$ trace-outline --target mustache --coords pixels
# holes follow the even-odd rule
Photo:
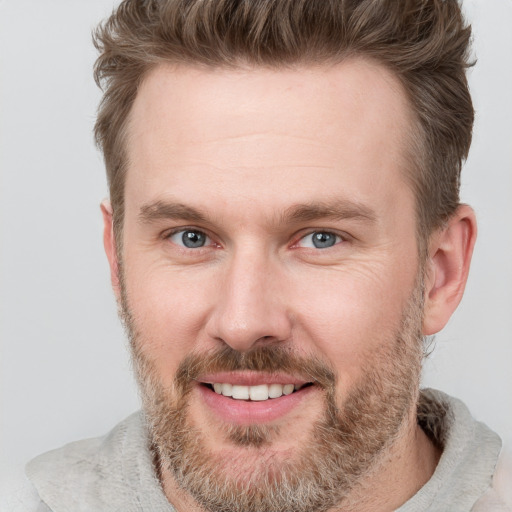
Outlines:
[[[285,373],[298,376],[312,383],[317,384],[326,389],[334,389],[336,382],[336,374],[330,366],[316,357],[308,357],[300,356],[279,345],[271,345],[257,346],[246,352],[239,352],[227,345],[220,349],[209,351],[201,354],[193,353],[184,358],[177,370],[175,377],[175,385],[183,394],[191,388],[192,382],[198,380],[201,375],[209,373],[241,371],[252,371],[270,373]]]

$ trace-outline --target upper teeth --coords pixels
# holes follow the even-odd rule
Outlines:
[[[214,383],[213,387],[216,393],[219,394],[236,399],[247,400],[262,401],[271,398],[277,398],[283,395],[289,395],[295,390],[300,388],[302,386],[291,384],[287,384],[283,385],[279,384],[265,384],[253,386],[235,385],[228,383]]]

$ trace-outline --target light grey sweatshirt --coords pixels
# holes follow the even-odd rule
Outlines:
[[[0,499],[0,512],[176,512],[167,500],[155,475],[143,415],[139,412],[127,418],[104,437],[75,442],[37,457],[28,464],[26,469],[28,480],[18,491]],[[512,458],[502,455],[501,439],[485,425],[474,420],[463,403],[438,391],[427,390],[423,392],[425,408],[419,412],[418,420],[426,432],[444,447],[441,458],[433,476],[419,492],[399,508],[397,512],[512,512]]]

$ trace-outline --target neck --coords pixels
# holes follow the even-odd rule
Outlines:
[[[363,479],[353,491],[341,508],[337,508],[329,512],[381,512],[394,511],[415,495],[428,481],[434,473],[442,451],[435,446],[418,424],[417,425],[415,414],[404,427],[401,434],[375,467],[373,471]]]

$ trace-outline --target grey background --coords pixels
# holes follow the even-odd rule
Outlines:
[[[102,161],[93,144],[91,132],[99,96],[90,73],[95,58],[90,35],[92,27],[112,9],[113,0],[5,0],[0,3],[0,387],[0,483],[18,474],[26,461],[37,454],[79,438],[101,435],[138,406],[137,392],[132,380],[124,335],[116,316],[115,302],[110,289],[107,263],[103,253],[99,202],[107,194]],[[477,418],[484,420],[512,445],[512,336],[512,99],[512,0],[467,0],[463,3],[474,26],[477,66],[469,73],[477,114],[473,149],[464,171],[462,198],[476,208],[480,231],[471,274],[464,301],[447,328],[437,336],[436,348],[426,365],[424,383],[446,391],[465,400]]]

